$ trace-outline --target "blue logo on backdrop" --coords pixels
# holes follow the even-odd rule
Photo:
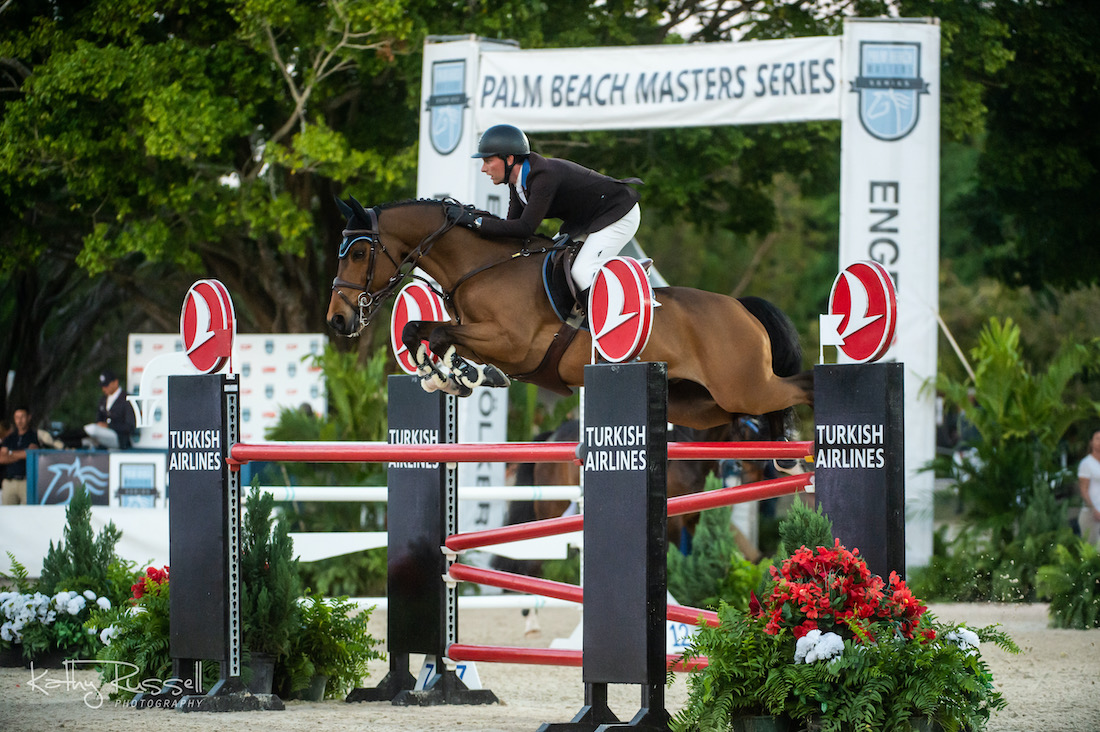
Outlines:
[[[875,138],[885,141],[895,141],[906,137],[915,127],[919,118],[919,95],[929,93],[928,84],[920,77],[920,44],[915,42],[889,42],[865,41],[860,44],[860,74],[852,83],[852,91],[860,94],[860,120],[865,130]]]
[[[441,155],[448,155],[455,150],[461,138],[463,130],[463,111],[468,105],[468,98],[465,92],[465,60],[435,61],[432,67],[432,92],[427,102],[427,108],[430,118],[430,138],[433,148]]]

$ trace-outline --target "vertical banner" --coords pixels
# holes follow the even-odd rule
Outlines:
[[[843,65],[846,93],[842,108],[841,215],[839,268],[864,259],[881,263],[893,278],[898,294],[897,338],[883,360],[904,363],[907,556],[910,567],[928,564],[932,549],[932,510],[933,474],[920,469],[935,456],[934,390],[928,387],[937,374],[937,345],[939,221],[940,29],[934,19],[890,20],[849,19],[845,24]]]

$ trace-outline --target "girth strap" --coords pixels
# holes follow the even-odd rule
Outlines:
[[[561,379],[558,368],[562,357],[572,342],[579,330],[566,322],[561,325],[542,360],[535,370],[522,374],[510,374],[511,378],[528,383],[532,383],[564,396],[568,396],[573,393],[571,388]]]

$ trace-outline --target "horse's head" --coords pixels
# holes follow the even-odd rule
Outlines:
[[[349,198],[347,202],[337,199],[337,204],[347,220],[339,250],[339,261],[337,274],[333,282],[327,321],[334,330],[345,336],[356,336],[369,322],[379,307],[396,289],[402,278],[401,265],[402,252],[391,253],[382,239],[377,208],[365,209],[355,198]]]

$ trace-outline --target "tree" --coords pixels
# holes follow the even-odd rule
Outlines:
[[[988,110],[983,125],[972,128],[981,153],[974,189],[962,202],[967,214],[967,230],[986,271],[1014,286],[1067,288],[1100,281],[1100,253],[1094,245],[1100,235],[1100,219],[1093,203],[1100,198],[1100,140],[1094,120],[1100,112],[1100,53],[1092,40],[1100,30],[1100,6],[1087,0],[1002,1],[935,3],[937,9],[944,5],[965,16],[964,34],[953,37],[956,43],[966,43],[971,49],[1001,47],[994,58],[987,53],[977,57],[1001,62],[984,68],[971,63],[966,73],[981,87],[981,104]],[[945,66],[945,88],[952,77]]]

